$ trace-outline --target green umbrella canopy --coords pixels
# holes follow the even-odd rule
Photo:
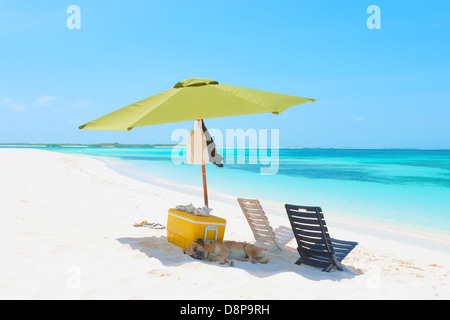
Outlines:
[[[113,112],[79,127],[80,129],[128,131],[136,127],[193,120],[261,113],[271,113],[278,114],[293,106],[309,102],[314,102],[315,99],[305,98],[229,85],[220,84],[216,81],[208,79],[190,78],[176,84],[173,88],[150,97]]]

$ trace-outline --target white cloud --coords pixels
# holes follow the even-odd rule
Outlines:
[[[57,100],[55,97],[47,95],[44,95],[40,96],[35,99],[35,103],[36,105],[45,106],[51,106],[53,102],[53,101]]]
[[[0,107],[5,107],[11,110],[19,112],[23,111],[27,109],[28,109],[25,105],[25,104],[11,97],[7,97],[3,98],[0,98]],[[57,98],[49,95],[43,95],[38,97],[37,97],[34,102],[35,103],[30,106],[41,106],[48,107],[52,105],[55,100],[57,100]]]
[[[80,110],[89,109],[91,106],[91,102],[86,100],[80,100],[76,102],[73,107],[76,110]]]
[[[0,99],[0,105],[4,106],[14,111],[21,111],[25,110],[25,105],[22,103],[10,97],[6,97],[8,98],[4,98]]]
[[[363,116],[357,115],[353,115],[351,116],[352,120],[359,122],[362,122],[366,120],[367,119]]]

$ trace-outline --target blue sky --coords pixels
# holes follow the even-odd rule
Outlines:
[[[191,77],[210,78],[222,83],[318,99],[316,103],[310,103],[291,108],[279,116],[268,114],[211,119],[206,122],[208,128],[280,129],[280,145],[302,147],[403,148],[450,148],[450,1],[423,1],[362,0],[272,1],[235,0],[221,1],[155,1],[145,0],[121,1],[44,0],[40,1],[0,0],[0,143],[86,143],[109,142],[132,143],[170,143],[171,133],[178,128],[191,128],[187,122],[139,128],[126,132],[78,130],[78,126],[127,105],[170,88],[177,82]],[[69,30],[66,24],[68,7],[74,4],[81,8],[81,30]],[[366,11],[370,5],[378,5],[381,10],[381,29],[370,30],[365,23],[370,16]]]

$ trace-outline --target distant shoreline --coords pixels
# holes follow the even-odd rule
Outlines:
[[[93,147],[133,147],[138,148],[177,147],[186,147],[185,145],[175,144],[133,144],[111,143],[78,144],[64,143],[65,144],[51,143],[0,143],[0,147],[81,147],[86,147],[84,148]],[[401,148],[373,148],[339,147],[301,147],[283,146],[278,149],[292,149],[315,150],[409,150],[432,151],[450,151],[450,148],[413,148],[409,147]],[[256,147],[233,147],[235,149],[259,149]],[[216,146],[219,148],[225,148],[227,149],[231,147]],[[270,145],[268,148],[270,149]]]
[[[130,144],[110,143],[106,143],[84,144],[69,144],[41,143],[37,144],[27,143],[23,144],[15,143],[7,144],[9,143],[1,143],[0,147],[148,147],[172,147],[178,144]]]

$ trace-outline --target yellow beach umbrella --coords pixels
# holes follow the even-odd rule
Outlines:
[[[220,84],[216,81],[208,79],[191,78],[177,83],[173,88],[137,102],[80,126],[79,129],[98,130],[111,130],[128,131],[136,127],[168,123],[250,114],[267,113],[279,114],[292,106],[316,101],[312,99],[252,89],[224,84]],[[205,205],[208,206],[206,183],[205,166],[202,165]]]

